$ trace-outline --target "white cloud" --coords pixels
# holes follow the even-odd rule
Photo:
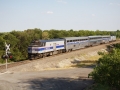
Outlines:
[[[57,2],[65,4],[68,2],[61,0],[57,0]]]
[[[96,14],[92,14],[93,18],[95,15]]]
[[[43,14],[53,14],[53,12],[52,11],[49,11],[45,12],[40,12]]]
[[[53,14],[53,12],[51,11],[47,11],[47,14]]]
[[[109,3],[109,5],[116,5],[120,6],[120,3]]]
[[[118,6],[120,6],[120,3],[118,3]]]
[[[113,3],[109,3],[109,5],[113,5]]]

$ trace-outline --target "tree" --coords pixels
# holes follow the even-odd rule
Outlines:
[[[42,39],[49,39],[49,33],[45,31],[43,31],[42,34]]]
[[[113,49],[113,51],[108,54],[103,54],[103,57],[98,60],[98,62],[99,64],[95,67],[93,72],[91,73],[90,74],[94,80],[98,83],[100,83],[104,85],[107,85],[113,88],[116,88],[116,90],[120,90],[120,77],[119,79],[120,71],[120,50],[118,49]]]

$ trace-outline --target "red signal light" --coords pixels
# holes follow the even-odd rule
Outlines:
[[[9,58],[12,59],[12,55],[10,55]]]

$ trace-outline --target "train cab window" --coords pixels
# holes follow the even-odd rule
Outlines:
[[[42,41],[41,46],[45,46],[45,42],[43,42]]]
[[[40,44],[40,42],[38,41],[33,41],[32,40],[31,45],[39,46]]]
[[[66,42],[71,42],[69,40]]]

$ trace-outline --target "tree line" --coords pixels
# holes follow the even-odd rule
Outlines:
[[[53,29],[49,30],[43,30],[36,28],[34,29],[29,29],[22,31],[18,31],[14,30],[10,32],[0,33],[0,56],[2,56],[5,52],[5,41],[8,45],[10,42],[11,47],[10,45],[10,51],[13,55],[13,58],[10,60],[8,61],[16,61],[23,60],[27,59],[27,51],[28,47],[32,40],[39,39],[51,39],[65,37],[74,37],[83,36],[98,35],[117,35],[117,37],[120,37],[120,32],[119,30],[115,31],[102,31],[98,30],[94,31],[90,30],[79,30],[77,31],[72,29],[70,30],[57,30]],[[1,58],[0,57],[0,62],[4,62],[5,61]]]

